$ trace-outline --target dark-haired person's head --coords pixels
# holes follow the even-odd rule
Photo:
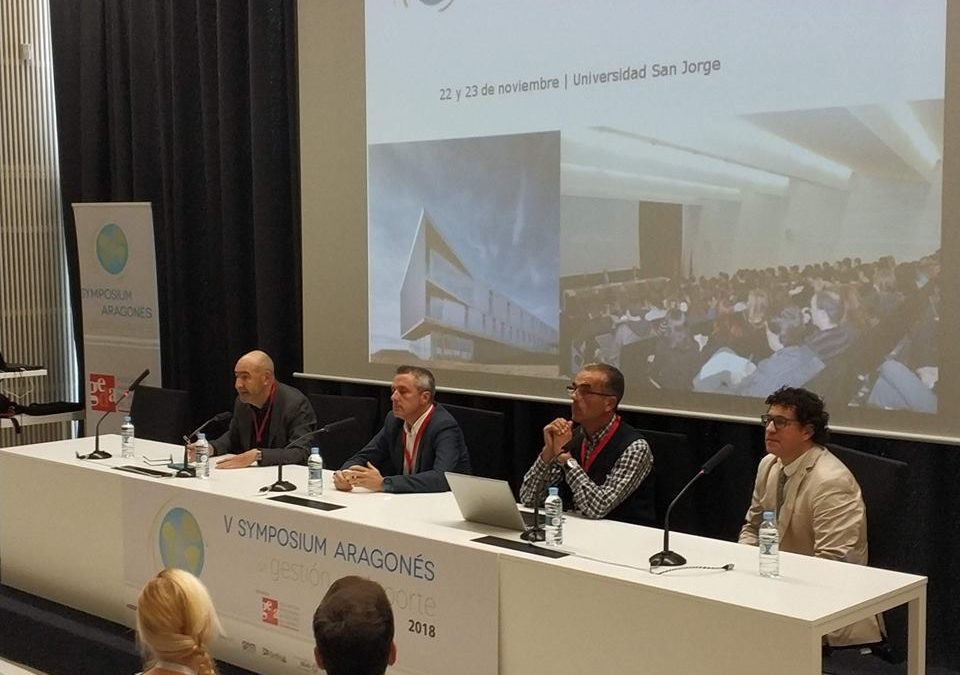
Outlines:
[[[786,347],[799,345],[803,342],[806,332],[806,328],[802,311],[798,306],[788,305],[766,321],[766,325],[768,333],[768,344],[774,352]]]
[[[401,365],[397,369],[392,381],[391,392],[391,399],[392,411],[395,417],[403,420],[409,425],[413,425],[430,407],[433,403],[435,394],[435,380],[433,375],[429,370],[417,366]]]
[[[429,392],[431,399],[435,396],[435,379],[433,373],[429,370],[423,367],[408,365],[400,365],[395,372],[396,375],[409,375],[413,377],[417,387],[420,391]]]
[[[604,363],[593,363],[583,367],[582,371],[596,372],[603,375],[605,382],[605,390],[609,393],[615,395],[618,406],[624,394],[625,386],[625,381],[622,372],[617,368],[611,365]]]
[[[396,649],[394,641],[394,617],[389,601],[382,587],[374,581],[355,576],[348,576],[335,581],[329,589],[314,614],[313,627],[316,645],[315,656],[318,666],[331,675],[381,675],[396,661]]]
[[[685,314],[680,310],[675,308],[669,310],[661,321],[659,331],[662,341],[669,349],[678,350],[686,349],[694,345]]]
[[[810,307],[813,324],[822,330],[826,330],[838,326],[844,317],[845,307],[840,294],[833,290],[821,290],[812,295]]]
[[[620,400],[624,392],[624,381],[622,373],[615,367],[602,363],[585,365],[574,377],[567,389],[571,397],[571,417],[573,421],[585,427],[589,433],[595,433],[611,420],[615,414]]]
[[[829,415],[820,396],[806,389],[784,386],[765,398],[768,409],[765,417],[765,441],[767,452],[776,455],[785,463],[790,463],[813,445],[826,443],[829,437],[828,421]]]

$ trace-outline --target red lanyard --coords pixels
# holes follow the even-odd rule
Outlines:
[[[592,454],[587,459],[586,455],[587,443],[586,438],[582,441],[580,453],[580,463],[584,471],[588,471],[600,453],[619,428],[620,420],[618,415],[613,421],[608,430],[597,444]]]
[[[423,435],[433,413],[435,408],[432,407],[427,415],[424,419],[416,435],[413,448],[408,450],[407,445],[407,434],[405,429],[402,430],[403,435],[404,455],[404,474],[412,474],[417,450],[418,449]]]
[[[259,424],[255,421],[255,434],[254,445],[259,448],[263,438],[264,433],[268,425],[276,393],[276,385],[274,382],[268,399],[267,410]]]

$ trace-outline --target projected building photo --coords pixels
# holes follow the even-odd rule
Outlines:
[[[474,277],[432,222],[426,211],[421,211],[417,232],[407,262],[400,291],[401,338],[410,341],[410,349],[423,360],[445,360],[496,363],[527,362],[539,355],[554,358],[557,352],[557,331],[517,304],[510,298],[489,288]]]
[[[552,131],[512,135],[379,144],[369,146],[368,238],[369,362],[391,364],[421,361],[451,369],[541,377],[558,376],[559,308],[560,134]]]

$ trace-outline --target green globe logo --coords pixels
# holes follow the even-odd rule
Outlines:
[[[117,275],[121,273],[127,264],[129,252],[127,239],[122,229],[117,224],[109,223],[101,228],[96,240],[96,249],[98,261],[105,271],[113,275]]]
[[[164,516],[159,529],[159,546],[162,562],[165,567],[174,567],[188,571],[196,576],[200,576],[204,563],[204,544],[202,534],[198,522],[190,512],[180,507],[175,507]]]

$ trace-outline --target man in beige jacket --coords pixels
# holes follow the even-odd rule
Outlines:
[[[740,543],[756,545],[763,511],[776,511],[780,536],[780,550],[789,552],[867,565],[867,536],[866,511],[859,485],[845,465],[824,447],[829,435],[827,425],[829,417],[819,396],[802,388],[783,387],[766,398],[768,412],[760,417],[765,429],[766,456],[760,462],[751,503],[739,536]],[[884,640],[879,617],[871,617],[827,635],[827,643],[832,646],[874,644]]]

